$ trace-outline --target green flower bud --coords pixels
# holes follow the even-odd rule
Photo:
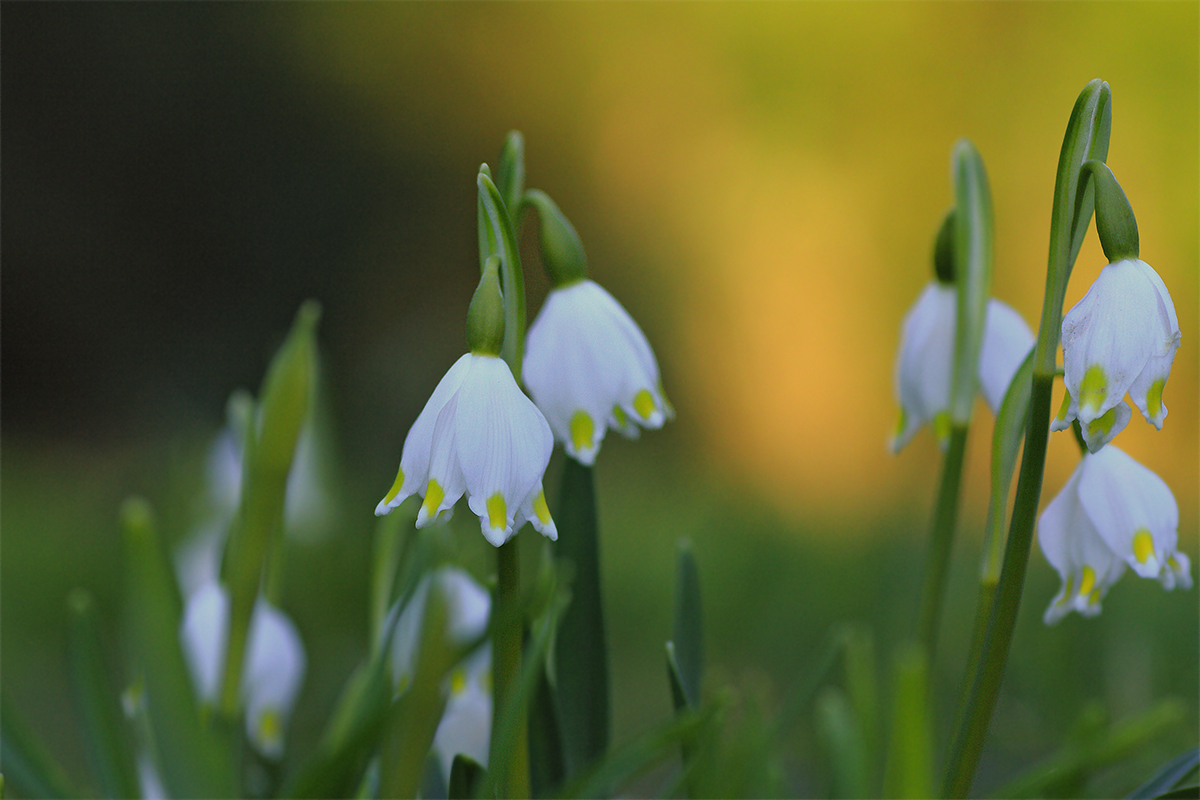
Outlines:
[[[933,257],[936,278],[940,284],[952,285],[955,280],[954,251],[955,242],[954,223],[954,208],[947,211],[936,237]]]
[[[499,279],[500,256],[493,255],[487,258],[480,281],[470,304],[467,317],[466,336],[469,350],[474,354],[498,356],[503,345],[505,327],[503,299]]]
[[[542,260],[553,288],[557,288],[587,278],[587,261],[581,240],[573,226],[550,197],[540,190],[532,189],[524,193],[525,201],[537,210],[540,221],[540,239]]]
[[[1095,186],[1095,204],[1096,226],[1103,250],[1110,263],[1139,258],[1139,239],[1136,221],[1130,204],[1111,170],[1103,161],[1089,160],[1084,164],[1080,174],[1080,195],[1090,176]]]

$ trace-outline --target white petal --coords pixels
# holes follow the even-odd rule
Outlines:
[[[213,520],[200,527],[176,549],[174,558],[177,578],[182,596],[190,598],[205,585],[218,583],[220,576],[220,564],[225,540],[227,524],[223,521]]]
[[[419,492],[425,498],[416,520],[416,527],[422,528],[435,521],[446,519],[443,514],[450,511],[467,488],[459,458],[457,438],[459,432],[458,417],[458,405],[463,392],[460,384],[459,391],[450,397],[439,413],[434,429],[427,483]],[[475,364],[473,360],[468,363],[462,382],[466,383]]]
[[[376,515],[389,513],[411,495],[425,492],[428,483],[434,435],[438,419],[444,407],[457,391],[470,367],[470,354],[464,354],[452,366],[438,384],[407,434],[402,452],[400,468],[403,474],[402,485],[393,496],[384,498],[376,509]]]
[[[306,657],[299,634],[291,620],[281,611],[260,598],[255,606],[248,631],[248,646],[243,674],[242,692],[246,707],[247,737],[264,756],[277,759],[283,754],[283,732],[302,684],[306,668]]]
[[[1190,589],[1193,583],[1190,572],[1190,560],[1185,553],[1178,551],[1168,556],[1167,563],[1159,578],[1165,589],[1171,590],[1177,587],[1185,590]]]
[[[439,586],[446,600],[447,610],[448,636],[455,643],[461,646],[469,645],[482,637],[487,628],[491,605],[491,595],[464,570],[456,567],[445,567],[437,571]]]
[[[229,614],[229,600],[227,592],[218,583],[208,583],[188,598],[180,631],[181,644],[198,697],[202,702],[215,703],[223,675],[228,636]]]
[[[1020,314],[1005,303],[993,299],[988,302],[983,341],[979,364],[979,376],[984,396],[993,413],[997,413],[1015,373],[1034,345],[1034,334]]]
[[[209,494],[216,512],[220,515],[232,514],[238,508],[242,478],[241,448],[229,428],[224,428],[210,447],[207,466]]]
[[[444,775],[448,776],[455,756],[462,752],[486,768],[488,761],[493,708],[490,684],[491,654],[490,645],[485,645],[466,663],[456,668],[451,677],[451,690],[442,719],[435,734],[434,744]]]
[[[1149,359],[1158,349],[1154,332],[1161,318],[1158,292],[1136,264],[1141,262],[1123,261],[1105,266],[1085,296],[1065,316],[1062,325],[1062,340],[1064,355],[1064,382],[1078,406],[1078,417],[1082,423],[1090,422],[1120,402]],[[1098,368],[1103,375],[1093,386],[1088,374]]]
[[[495,357],[477,356],[477,360],[457,396],[458,404],[456,446],[471,509],[480,519],[483,533],[493,544],[502,543],[514,533],[513,522],[522,503],[544,474],[553,445],[553,436],[542,414],[518,387],[505,362]]]
[[[515,526],[518,530],[525,521],[529,521],[537,531],[553,541],[557,541],[557,530],[556,525],[549,511],[541,481],[533,488],[522,503]]]
[[[1170,490],[1162,479],[1111,444],[1094,455],[1086,456],[1081,464],[1082,476],[1079,487],[1079,496],[1087,516],[1111,549],[1123,559],[1135,572],[1144,577],[1158,577],[1170,554],[1175,553],[1178,524],[1178,507]],[[1149,535],[1153,548],[1139,542],[1138,534]]]
[[[948,409],[953,352],[956,309],[956,294],[954,288],[935,282],[929,283],[903,321],[900,349],[896,367],[896,392],[902,411],[902,421],[891,444],[892,452],[898,452],[912,437],[920,427]]]

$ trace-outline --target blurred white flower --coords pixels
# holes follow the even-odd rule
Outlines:
[[[639,327],[611,294],[591,280],[581,279],[551,290],[528,333],[522,377],[536,404],[544,414],[556,438],[564,444],[567,454],[586,465],[593,465],[607,428],[612,428],[633,439],[639,434],[639,427],[658,428],[675,415],[663,392],[659,370],[653,351]]]
[[[487,628],[491,604],[491,595],[464,570],[456,567],[441,567],[422,578],[407,600],[393,607],[391,615],[396,618],[390,651],[393,685],[397,694],[403,693],[411,685],[416,665],[422,625],[431,587],[436,586],[445,601],[448,639],[456,646],[465,647],[482,637]]]
[[[304,649],[295,625],[280,611],[260,597],[252,613],[247,638],[247,649],[242,671],[241,692],[246,711],[247,736],[256,749],[266,757],[279,759],[283,751],[283,733],[303,680],[306,664]],[[227,591],[217,583],[207,583],[187,600],[180,632],[181,644],[199,700],[209,704],[216,702],[222,679],[228,641],[229,599]]]
[[[448,781],[454,757],[462,752],[483,767],[487,768],[493,712],[493,699],[491,679],[492,656],[490,643],[486,643],[450,673],[447,704],[434,738],[434,748],[444,775]]]
[[[1062,339],[1066,396],[1052,424],[1052,430],[1065,430],[1077,417],[1089,450],[1095,453],[1120,432],[1130,420],[1131,410],[1122,401],[1127,392],[1146,419],[1160,430],[1167,411],[1161,397],[1182,337],[1173,303],[1162,279],[1147,263],[1137,259],[1127,259],[1105,265],[1085,296],[1063,317]]]
[[[949,411],[957,310],[957,294],[954,285],[930,281],[902,322],[902,335],[895,375],[896,392],[901,408],[899,420],[890,445],[893,453],[899,452],[923,425],[931,423],[940,446],[946,447],[951,427]],[[1014,374],[1033,346],[1035,336],[1018,312],[1000,301],[993,299],[988,304],[979,363],[979,381],[984,397],[993,413],[998,410]]]
[[[1178,507],[1169,487],[1158,476],[1112,445],[1094,454],[1085,454],[1061,492],[1050,502],[1039,520],[1038,539],[1047,560],[1060,574],[1063,586],[1044,614],[1046,625],[1055,623],[1073,609],[1089,617],[1101,612],[1100,600],[1128,566],[1140,576],[1159,579],[1165,589],[1191,588],[1190,559],[1177,549]]]
[[[388,514],[412,494],[420,494],[425,499],[416,521],[417,528],[449,515],[455,503],[465,492],[470,509],[480,518],[483,535],[496,547],[506,542],[527,520],[551,540],[558,537],[543,494],[542,480],[553,445],[552,434],[543,415],[517,385],[506,363],[494,355],[470,353],[463,355],[443,377],[407,435],[396,480],[375,511],[376,515]]]

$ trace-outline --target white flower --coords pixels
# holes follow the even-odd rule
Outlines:
[[[663,392],[658,366],[653,352],[640,328],[612,295],[590,279],[582,279],[551,290],[528,333],[522,379],[559,441],[563,442],[567,453],[585,465],[593,464],[608,426],[634,439],[640,427],[659,428],[674,413]]]
[[[279,610],[260,597],[252,613],[247,636],[247,649],[242,672],[241,693],[246,709],[247,736],[253,745],[266,757],[277,759],[283,754],[283,732],[302,683],[306,665],[306,658],[299,635],[291,621]],[[208,705],[216,702],[222,679],[228,643],[229,599],[227,591],[217,583],[207,583],[188,599],[180,631],[181,645],[199,698]]]
[[[1113,445],[1085,455],[1063,489],[1046,508],[1039,521],[1038,538],[1046,558],[1062,577],[1063,586],[1044,614],[1045,623],[1054,624],[1073,609],[1088,617],[1099,613],[1102,597],[1128,566],[1142,577],[1158,578],[1166,589],[1191,588],[1190,559],[1177,549],[1178,508],[1173,495],[1163,480]]]
[[[443,715],[435,734],[434,745],[444,776],[448,779],[454,758],[459,753],[465,754],[485,768],[488,764],[493,708],[491,677],[492,652],[490,643],[485,643],[449,676],[449,695]]]
[[[1127,259],[1106,265],[1086,294],[1066,315],[1061,326],[1066,393],[1062,406],[1052,424],[1052,430],[1064,430],[1078,417],[1089,450],[1095,453],[1120,432],[1128,422],[1132,412],[1122,401],[1127,392],[1147,421],[1160,430],[1167,411],[1161,395],[1182,337],[1173,303],[1161,278],[1147,263],[1136,259]]]
[[[441,593],[446,606],[447,638],[458,647],[468,646],[483,636],[487,628],[491,605],[491,596],[466,571],[455,567],[442,567],[423,577],[406,602],[397,604],[390,613],[396,620],[390,650],[393,684],[397,694],[403,693],[411,684],[416,664],[422,625],[430,589],[434,584]]]
[[[425,497],[415,525],[421,528],[443,515],[448,516],[456,501],[465,493],[471,510],[480,517],[483,534],[494,546],[503,545],[527,520],[551,540],[558,537],[543,494],[542,479],[553,445],[552,433],[540,411],[521,391],[504,360],[491,355],[468,353],[461,357],[444,376],[410,430],[404,444],[399,471],[391,489],[375,509],[376,516],[389,513],[413,493]]]
[[[903,321],[901,343],[895,372],[896,389],[901,411],[896,430],[890,444],[893,453],[903,448],[924,424],[931,422],[940,445],[945,446],[950,430],[949,405],[954,355],[957,308],[957,292],[953,285],[932,281],[926,287]],[[1014,374],[1033,346],[1035,336],[1018,312],[1000,301],[993,299],[988,303],[979,362],[979,380],[986,401],[994,414],[998,410]]]

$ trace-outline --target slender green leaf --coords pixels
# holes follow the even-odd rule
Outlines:
[[[795,724],[831,673],[845,645],[846,629],[844,625],[835,625],[830,630],[812,662],[810,667],[804,671],[784,697],[774,723],[774,735],[778,739]]]
[[[0,763],[3,767],[3,776],[22,796],[42,798],[65,798],[81,796],[80,792],[71,782],[62,768],[53,758],[20,717],[6,696],[0,696]]]
[[[566,780],[566,771],[562,746],[561,728],[555,703],[553,690],[544,668],[538,679],[537,689],[529,717],[529,748],[531,793],[534,798],[550,797]]]
[[[1185,778],[1200,766],[1200,747],[1193,747],[1173,759],[1165,765],[1149,779],[1128,795],[1129,800],[1146,800],[1160,796],[1165,792],[1172,790]]]
[[[1121,721],[1100,732],[1072,737],[1059,751],[1001,787],[992,796],[1007,798],[1026,798],[1058,795],[1077,792],[1083,781],[1089,774],[1116,762],[1145,745],[1157,736],[1179,724],[1186,714],[1183,705],[1178,699],[1166,699],[1142,713]]]
[[[156,534],[152,511],[144,500],[133,498],[122,507],[128,587],[128,609],[138,666],[144,677],[148,713],[155,739],[161,778],[169,794],[174,797],[228,797],[233,795],[232,769],[214,732],[201,723],[193,690],[180,645],[180,599],[173,572]]]
[[[1155,800],[1195,800],[1200,797],[1200,784],[1193,784],[1188,786],[1177,788],[1163,793],[1157,796]]]
[[[900,798],[926,798],[932,796],[932,737],[930,727],[927,690],[928,682],[928,664],[924,651],[913,642],[901,646],[894,663],[894,711],[892,720],[891,745],[885,772],[885,796]]]
[[[985,531],[984,561],[982,567],[983,580],[995,583],[998,579],[1004,546],[1009,494],[1020,448],[1028,425],[1032,382],[1033,354],[1032,349],[1014,374],[997,414],[994,423],[991,454],[991,477],[989,507]]]
[[[874,638],[870,629],[863,625],[847,625],[845,641],[845,680],[846,692],[860,732],[863,752],[865,797],[879,792],[877,764],[880,760],[878,736],[879,731],[878,683],[877,679]]]
[[[518,216],[524,191],[525,177],[525,160],[523,135],[514,129],[507,134],[498,164],[496,184],[500,194],[509,213],[514,232],[518,229]]]
[[[139,787],[133,753],[118,703],[118,695],[108,678],[98,630],[94,602],[89,592],[77,588],[68,597],[69,625],[69,657],[71,681],[75,701],[80,717],[85,752],[91,772],[103,797],[121,798],[138,796]]]
[[[501,354],[520,384],[522,374],[521,357],[525,332],[525,301],[524,282],[518,247],[508,211],[500,194],[487,171],[482,169],[477,177],[478,197],[484,213],[482,220],[489,233],[480,236],[481,255],[485,238],[492,253],[501,256],[501,285],[505,300],[505,334]],[[481,266],[487,262],[485,257],[481,262]]]
[[[952,156],[952,173],[956,200],[954,222],[954,261],[957,290],[957,318],[950,404],[951,419],[954,423],[968,425],[977,389],[979,360],[992,278],[993,244],[993,216],[991,195],[986,171],[978,151],[969,140],[962,139],[955,145]]]
[[[447,794],[448,800],[468,800],[477,796],[484,786],[484,780],[485,772],[484,768],[468,756],[460,753],[455,756],[452,763],[448,784]]]
[[[379,647],[385,636],[385,621],[395,597],[395,591],[401,566],[406,554],[406,546],[411,536],[416,503],[405,503],[393,513],[377,518],[372,564],[371,595],[371,639],[373,647]]]
[[[659,725],[609,753],[606,757],[566,787],[560,796],[568,798],[598,798],[611,796],[629,781],[674,753],[675,749],[685,738],[698,734],[718,710],[718,706],[711,705],[702,711],[683,714]]]
[[[679,678],[690,708],[698,708],[703,674],[703,622],[699,575],[690,540],[682,539],[678,543],[673,631],[674,655]]]
[[[556,685],[555,697],[562,727],[564,757],[568,780],[580,774],[608,748],[610,724],[610,695],[607,648],[601,591],[601,577],[597,521],[592,469],[569,458],[564,462],[560,499],[556,512],[556,522],[559,533],[558,558],[573,565],[574,575],[570,604],[565,613],[555,643]]]
[[[845,693],[837,687],[827,685],[818,696],[815,707],[817,730],[829,758],[833,780],[829,798],[857,798],[869,796],[867,762],[861,730],[853,710]]]

